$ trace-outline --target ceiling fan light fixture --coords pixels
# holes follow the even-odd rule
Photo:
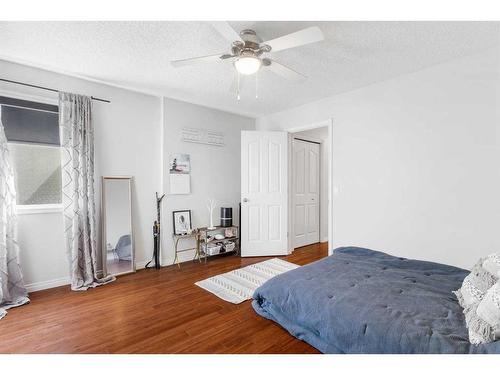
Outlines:
[[[251,75],[256,73],[260,68],[262,64],[262,62],[258,57],[252,56],[240,56],[234,63],[234,65],[236,69],[240,74],[247,75]]]

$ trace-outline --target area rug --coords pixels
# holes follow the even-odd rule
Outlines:
[[[252,298],[254,291],[268,280],[275,276],[299,267],[298,265],[276,258],[254,264],[206,279],[195,283],[198,286],[226,301],[234,304],[238,304],[244,301]]]

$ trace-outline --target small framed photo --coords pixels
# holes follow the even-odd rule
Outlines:
[[[190,155],[188,154],[172,154],[171,156],[170,154],[170,158],[169,165],[170,163],[169,173],[172,174],[189,174],[190,172]]]
[[[189,233],[192,229],[191,216],[191,210],[182,210],[180,211],[173,211],[173,231],[175,235],[181,235]]]

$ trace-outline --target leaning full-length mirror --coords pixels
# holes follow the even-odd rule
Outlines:
[[[132,226],[131,193],[131,177],[121,177],[105,176],[102,180],[102,188],[103,242],[103,258],[104,270],[106,274],[118,275],[133,272],[135,271],[135,265]]]

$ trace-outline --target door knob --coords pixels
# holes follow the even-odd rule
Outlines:
[[[243,202],[247,202],[250,200],[247,198],[243,198]]]

